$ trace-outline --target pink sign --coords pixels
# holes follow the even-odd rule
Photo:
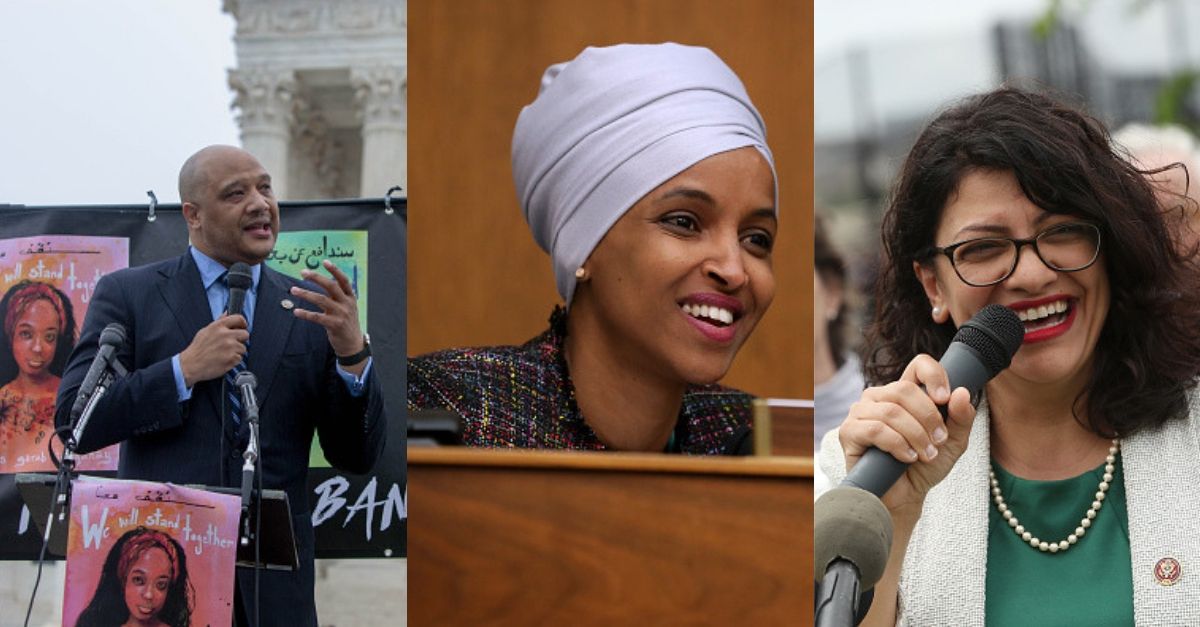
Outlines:
[[[54,430],[55,397],[63,369],[74,346],[96,284],[103,275],[128,266],[128,238],[46,235],[0,240],[0,320],[3,332],[0,336],[0,473],[55,471],[47,447]],[[84,471],[117,470],[119,446],[115,445],[77,458],[77,468]],[[56,452],[61,458],[61,447],[56,445]]]
[[[154,482],[83,478],[73,483],[63,614],[63,625],[79,627],[136,624],[226,626],[231,624],[240,501],[238,497]]]

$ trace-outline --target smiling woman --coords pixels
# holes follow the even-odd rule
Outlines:
[[[775,288],[770,256],[777,225],[773,207],[773,177],[768,163],[755,148],[743,148],[710,156],[667,181],[638,201],[609,231],[582,267],[585,283],[577,288],[571,311],[567,344],[567,356],[579,355],[579,360],[619,362],[623,355],[637,354],[626,372],[647,379],[672,379],[677,382],[714,383],[728,370],[735,355],[772,300]]]
[[[521,113],[513,136],[513,180],[535,240],[552,258],[558,290],[566,304],[551,316],[551,329],[523,346],[449,350],[418,357],[409,361],[409,409],[448,408],[464,418],[464,441],[470,445],[720,453],[734,434],[749,424],[750,396],[716,385],[773,299],[775,287],[771,258],[777,230],[775,173],[763,122],[737,77],[711,50],[665,43],[587,49],[571,61],[548,68],[538,98]]]
[[[837,431],[823,440],[820,465],[836,483],[872,445],[911,465],[883,498],[895,528],[891,554],[864,625],[1200,624],[1200,588],[1174,587],[1172,564],[1200,563],[1197,443],[1200,438],[1200,398],[1195,389],[1200,370],[1200,277],[1196,260],[1179,253],[1146,175],[1129,164],[1100,123],[1074,107],[1040,93],[1004,88],[968,99],[942,113],[923,131],[904,163],[882,224],[886,255],[877,289],[876,323],[869,334],[867,372],[871,383]],[[977,411],[965,390],[949,390],[946,372],[931,356],[944,353],[957,328],[986,306],[999,304],[1015,310],[1025,326],[1024,341],[1008,368],[988,383]],[[1030,602],[1053,594],[1054,603]]]

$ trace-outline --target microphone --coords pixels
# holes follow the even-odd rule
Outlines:
[[[821,584],[817,597],[816,626],[852,624],[860,591],[872,589],[885,570],[892,541],[892,523],[890,515],[879,499],[906,471],[908,465],[876,447],[870,447],[838,487],[822,495],[814,505],[814,563],[817,581]],[[946,369],[951,390],[966,386],[975,405],[986,383],[1008,366],[1023,340],[1024,327],[1014,311],[994,303],[984,308],[960,327],[939,363]],[[947,406],[938,406],[945,420]]]
[[[250,540],[249,521],[249,512],[255,468],[258,457],[258,409],[255,396],[256,378],[251,372],[244,370],[238,374],[235,380],[235,385],[241,392],[243,417],[249,428],[249,440],[243,455],[242,479],[241,490],[243,518],[243,532],[241,540],[242,545],[247,546]]]
[[[79,389],[70,414],[71,423],[75,423],[83,412],[88,400],[94,392],[101,379],[113,362],[116,351],[125,345],[126,337],[126,331],[123,325],[115,322],[107,325],[100,334],[99,343],[100,347],[89,368]]]
[[[257,422],[259,412],[256,400],[255,391],[257,383],[255,375],[247,370],[243,370],[237,376],[235,380],[235,386],[239,389],[241,396],[243,417],[252,422]]]
[[[226,279],[229,290],[229,298],[225,313],[232,315],[243,315],[246,292],[252,285],[252,276],[249,266],[242,262],[236,262],[230,266],[227,272]]]
[[[959,328],[947,350],[939,361],[946,371],[951,391],[963,386],[969,390],[972,404],[976,404],[986,383],[1009,365],[1013,356],[1023,341],[1024,327],[1016,314],[1009,308],[996,304],[985,307]],[[863,455],[841,484],[860,488],[880,497],[904,474],[908,465],[882,450],[872,447]],[[944,420],[947,415],[947,406],[938,406]]]

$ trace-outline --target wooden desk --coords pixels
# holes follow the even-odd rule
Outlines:
[[[788,399],[755,399],[753,403],[754,409],[754,455],[797,456],[812,458],[814,454],[814,402],[810,400]]]
[[[412,627],[462,625],[799,625],[812,621],[812,458],[695,458],[662,455],[428,448],[408,449],[409,616]]]

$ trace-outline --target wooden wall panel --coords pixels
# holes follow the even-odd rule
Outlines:
[[[548,65],[573,58],[587,45],[668,41],[709,46],[738,73],[767,123],[768,141],[776,157],[780,189],[781,230],[774,261],[778,288],[775,302],[741,353],[724,383],[764,396],[812,398],[812,12],[810,4],[789,0],[533,0],[409,0],[409,247],[408,344],[411,355],[453,346],[521,343],[544,329],[549,312],[558,299],[548,257],[534,244],[521,215],[510,175],[510,135],[520,109],[535,97],[541,74]]]

